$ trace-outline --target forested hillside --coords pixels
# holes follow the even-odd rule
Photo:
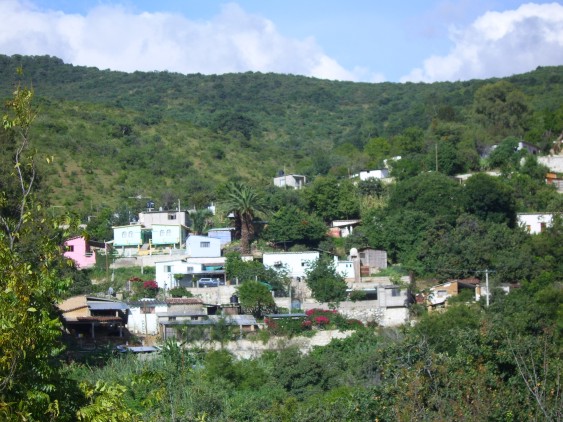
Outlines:
[[[547,150],[563,128],[563,67],[539,68],[533,72],[500,80],[424,84],[366,83],[336,82],[289,75],[251,73],[203,76],[156,72],[127,73],[68,65],[53,57],[0,56],[0,97],[8,98],[17,79],[15,69],[21,65],[24,70],[23,80],[32,82],[40,112],[32,130],[38,152],[54,156],[54,165],[42,167],[44,196],[54,208],[93,213],[104,205],[136,207],[140,204],[129,198],[139,195],[152,198],[158,206],[167,207],[181,200],[183,204],[198,207],[217,199],[217,188],[229,180],[242,180],[259,187],[267,186],[279,170],[313,176],[330,174],[338,177],[381,166],[383,158],[398,155],[408,158],[397,174],[413,175],[437,167],[446,174],[481,169],[480,154],[489,146],[509,136],[521,137]]]
[[[7,97],[0,132],[0,386],[0,419],[8,421],[37,420],[128,421],[361,421],[374,420],[561,421],[563,407],[561,349],[563,302],[562,195],[544,181],[547,170],[526,150],[517,150],[518,140],[525,139],[548,151],[563,131],[562,68],[548,68],[507,79],[440,84],[355,84],[323,81],[293,76],[251,74],[215,76],[109,72],[70,66],[52,58],[1,57],[2,93]],[[109,240],[112,224],[126,224],[132,212],[150,195],[163,208],[177,201],[200,207],[215,199],[223,201],[222,216],[231,212],[241,241],[229,245],[226,274],[241,281],[237,292],[244,312],[275,309],[268,285],[280,289],[287,274],[276,276],[258,260],[244,262],[238,252],[248,255],[251,249],[325,250],[331,258],[316,260],[304,279],[317,301],[363,300],[360,289],[350,293],[342,275],[335,273],[333,257],[366,246],[387,251],[390,281],[422,297],[429,297],[428,287],[441,281],[469,277],[485,278],[491,289],[476,302],[472,293],[451,297],[442,311],[428,312],[422,303],[410,304],[409,320],[400,327],[381,327],[379,321],[338,320],[335,309],[318,311],[314,320],[290,320],[282,327],[265,320],[261,329],[244,334],[239,327],[218,323],[211,331],[178,329],[179,341],[163,342],[161,353],[153,359],[118,356],[99,344],[85,350],[82,336],[64,341],[56,303],[66,296],[107,291],[111,287],[126,295],[124,276],[109,277],[107,259],[94,286],[87,270],[78,271],[61,253],[63,241],[76,232],[76,221],[69,213],[97,214],[85,230],[92,240]],[[232,340],[266,341],[270,338],[330,328],[356,331],[349,337],[303,353],[295,347],[277,347],[253,358],[238,360],[223,347]],[[374,179],[353,183],[347,173],[380,166],[384,159],[401,154],[390,170],[397,182],[388,185]],[[309,175],[311,183],[301,190],[266,188],[278,169]],[[552,219],[535,235],[517,224],[517,211],[547,211]],[[357,219],[362,223],[346,238],[327,237],[327,223],[335,219]],[[204,233],[210,212],[201,208],[191,214],[193,232]],[[497,178],[480,172],[461,184],[449,177],[459,171],[498,169]],[[214,342],[221,349],[205,353],[193,339]],[[162,300],[173,292],[141,286]],[[408,287],[400,281],[403,274],[411,275]]]

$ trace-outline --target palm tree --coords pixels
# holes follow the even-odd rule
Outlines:
[[[204,209],[194,210],[189,212],[189,216],[191,220],[192,224],[192,229],[196,235],[203,234],[206,229],[209,225],[209,219],[214,215],[208,208],[202,208]]]
[[[227,191],[227,212],[234,213],[236,232],[240,234],[242,254],[250,254],[250,243],[254,235],[254,217],[265,212],[265,208],[263,199],[252,187],[239,183],[229,183]]]

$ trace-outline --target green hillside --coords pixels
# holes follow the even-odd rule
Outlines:
[[[31,82],[35,90],[39,114],[33,129],[33,139],[40,153],[55,157],[54,165],[42,167],[44,194],[51,204],[88,213],[104,205],[116,206],[137,195],[153,198],[158,206],[168,206],[180,199],[183,204],[201,206],[216,199],[217,187],[228,180],[243,180],[258,186],[268,186],[279,170],[314,176],[322,174],[341,176],[381,165],[382,159],[394,155],[431,154],[440,141],[455,152],[459,164],[454,169],[461,171],[475,170],[480,167],[479,155],[483,149],[511,135],[521,137],[548,149],[553,139],[562,130],[563,67],[540,68],[530,73],[506,78],[516,105],[525,109],[519,114],[511,110],[497,109],[494,113],[511,115],[507,123],[492,121],[487,113],[476,114],[475,94],[480,88],[500,82],[495,80],[424,84],[368,83],[337,82],[290,75],[250,73],[220,75],[184,75],[166,72],[142,72],[126,73],[69,65],[54,57],[0,56],[0,97],[7,98],[16,80],[16,67],[23,66],[25,81]]]

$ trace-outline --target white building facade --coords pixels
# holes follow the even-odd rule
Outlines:
[[[288,276],[294,278],[298,277],[302,278],[305,277],[306,271],[310,266],[311,263],[319,259],[319,252],[313,251],[307,252],[265,252],[263,255],[263,263],[265,267],[280,270],[284,269],[288,271]]]

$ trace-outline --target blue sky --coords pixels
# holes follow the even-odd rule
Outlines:
[[[0,54],[47,54],[59,57],[68,63],[127,71],[167,70],[176,72],[213,74],[252,71],[298,74],[329,79],[372,82],[437,81],[500,77],[532,70],[539,66],[563,64],[563,4],[544,1],[527,2],[507,0],[432,0],[384,2],[369,0],[283,0],[250,0],[230,1],[196,0],[1,0]]]

